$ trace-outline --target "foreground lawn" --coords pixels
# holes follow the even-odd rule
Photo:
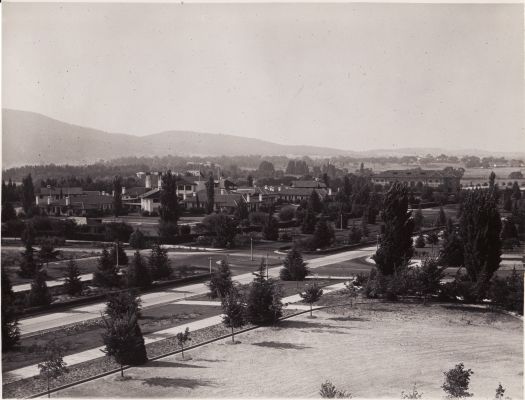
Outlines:
[[[401,392],[410,390],[415,381],[419,392],[423,392],[423,398],[442,398],[443,372],[462,362],[474,371],[469,388],[476,398],[492,398],[500,381],[506,390],[505,395],[517,400],[523,396],[523,346],[522,321],[507,315],[468,307],[459,308],[435,304],[428,306],[411,304],[366,303],[344,313],[339,309],[316,312],[317,318],[311,319],[304,315],[282,322],[278,328],[261,328],[236,337],[242,344],[232,345],[224,341],[202,347],[187,354],[192,360],[182,361],[179,354],[126,371],[129,380],[121,381],[114,375],[68,389],[60,393],[61,397],[271,397],[317,397],[320,384],[329,379],[339,388],[352,393],[353,397],[376,398],[381,397],[400,398]]]

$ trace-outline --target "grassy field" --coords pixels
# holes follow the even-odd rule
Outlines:
[[[194,398],[217,397],[317,397],[321,383],[329,379],[339,388],[350,392],[354,398],[400,398],[401,392],[410,390],[415,382],[425,398],[443,398],[444,393],[440,387],[443,382],[443,372],[462,362],[474,371],[469,388],[475,397],[493,398],[496,388],[500,382],[506,390],[505,395],[515,399],[523,398],[523,322],[511,316],[465,307],[459,309],[444,305],[366,303],[344,313],[339,310],[331,312],[316,312],[318,318],[310,319],[305,315],[285,321],[277,328],[263,328],[238,336],[242,344],[230,345],[228,340],[211,344],[190,352],[191,360],[181,361],[180,356],[173,356],[127,371],[128,380],[122,381],[113,375],[65,390],[59,394],[63,397],[190,397]]]

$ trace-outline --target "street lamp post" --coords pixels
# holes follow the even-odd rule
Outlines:
[[[118,239],[115,243],[116,262],[116,266],[118,269],[119,263],[119,252]]]
[[[212,271],[212,257],[210,257],[212,256],[208,257],[209,261],[209,267],[210,275],[211,277]]]
[[[266,277],[267,281],[269,276],[268,275],[268,251],[267,249],[266,256]]]
[[[255,260],[253,258],[253,238],[254,237],[250,236],[250,247],[251,261]]]

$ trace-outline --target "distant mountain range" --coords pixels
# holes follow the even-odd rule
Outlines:
[[[328,157],[337,155],[360,157],[438,154],[444,153],[451,155],[462,154],[491,155],[501,155],[482,151],[454,151],[439,149],[399,149],[377,150],[360,152],[324,147],[296,145],[284,145],[256,139],[223,134],[204,133],[185,131],[168,131],[141,137],[127,134],[111,133],[66,123],[32,112],[7,109],[3,109],[2,144],[2,168],[25,165],[58,164],[84,164],[130,156],[155,156],[178,155],[183,156],[260,155],[315,156]],[[505,152],[507,157],[516,157]]]

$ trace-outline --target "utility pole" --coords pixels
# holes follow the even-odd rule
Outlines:
[[[208,257],[209,261],[209,265],[210,277],[212,274],[212,257],[210,257],[212,256]]]
[[[268,275],[268,251],[267,249],[266,256],[266,278],[268,281],[269,276]]]
[[[119,250],[118,239],[115,243],[116,249],[115,254],[116,252],[116,266],[118,270],[119,262]]]
[[[251,261],[255,260],[253,258],[253,238],[254,237],[250,236],[250,247]]]

